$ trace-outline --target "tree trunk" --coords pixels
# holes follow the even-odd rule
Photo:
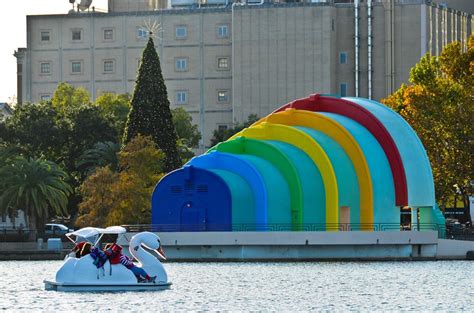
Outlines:
[[[25,213],[25,218],[26,218],[28,222],[29,234],[29,241],[36,241],[37,237],[37,231],[36,226],[37,228],[36,221],[36,217],[34,213],[27,216]],[[32,212],[32,210],[29,210],[29,212]]]
[[[466,218],[467,221],[465,222],[469,222],[470,225],[472,225],[472,218],[470,212],[470,205],[469,196],[467,193],[463,193],[462,195],[464,208],[464,214]]]

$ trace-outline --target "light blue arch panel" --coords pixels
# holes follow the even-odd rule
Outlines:
[[[391,224],[400,225],[400,209],[396,206],[394,185],[390,165],[383,149],[375,138],[365,127],[353,120],[344,116],[338,114],[322,112],[317,112],[334,120],[343,126],[355,139],[363,152],[369,168],[372,182],[374,199],[374,223]],[[399,230],[398,225],[395,229]]]
[[[284,142],[268,140],[266,142],[278,148],[289,157],[297,170],[300,178],[303,194],[303,200],[304,204],[303,211],[303,223],[308,224],[321,224],[322,230],[326,229],[322,226],[326,223],[325,200],[325,191],[323,181],[318,169],[315,165],[310,157],[302,150],[290,144]],[[319,225],[313,225],[317,228]]]
[[[288,185],[286,181],[278,169],[269,162],[253,155],[239,154],[238,157],[252,164],[260,173],[264,179],[266,187],[268,200],[268,224],[276,225],[280,228],[273,230],[283,230],[292,231],[291,221],[292,223],[291,214],[290,193]]]
[[[252,223],[266,225],[268,218],[268,195],[265,180],[258,170],[252,163],[242,159],[235,155],[214,151],[191,159],[188,163],[196,167],[205,169],[224,170],[231,172],[242,177],[249,185],[253,193],[254,214]]]
[[[346,206],[350,207],[350,222],[353,224],[360,224],[360,190],[356,173],[352,162],[342,147],[333,139],[322,132],[309,128],[297,126],[293,126],[296,128],[303,131],[312,137],[316,141],[319,143],[328,156],[335,172],[338,186],[339,202],[339,207]]]
[[[232,218],[233,230],[250,230],[255,228],[250,225],[255,224],[255,207],[253,193],[248,183],[241,176],[226,170],[212,169],[208,170],[218,175],[225,181],[231,192],[232,202]]]
[[[435,196],[433,178],[432,172],[429,160],[425,150],[418,136],[408,123],[397,113],[383,104],[370,100],[359,98],[352,98],[350,97],[345,99],[355,103],[368,110],[382,122],[385,127],[389,132],[396,144],[401,156],[407,179],[408,199],[408,206],[413,207],[433,207],[435,204]]]

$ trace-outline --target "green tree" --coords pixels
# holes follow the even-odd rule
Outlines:
[[[67,175],[61,168],[54,163],[40,159],[27,159],[19,157],[10,164],[0,168],[0,189],[2,193],[0,197],[0,207],[4,210],[24,210],[25,214],[28,218],[29,229],[36,229],[42,231],[44,223],[49,216],[54,215],[63,215],[67,214],[68,195],[72,193],[72,188],[66,183]]]
[[[65,133],[67,140],[62,149],[62,160],[65,164],[65,168],[71,173],[78,171],[76,162],[87,149],[91,149],[97,142],[105,142],[107,141],[116,142],[117,134],[112,121],[104,116],[100,108],[95,105],[88,104],[78,106],[68,107],[62,115],[62,120],[58,122],[59,126]]]
[[[243,123],[237,123],[234,127],[226,129],[218,129],[214,130],[213,135],[211,139],[211,146],[214,146],[219,143],[225,141],[231,137],[235,134],[246,128],[250,126],[254,123],[259,120],[259,119],[256,114],[251,114],[250,116],[249,114],[247,121]]]
[[[455,42],[445,47],[439,57],[427,55],[422,58],[410,72],[410,85],[403,85],[383,102],[395,110],[404,117],[417,133],[424,145],[431,163],[434,177],[437,199],[443,208],[457,191],[463,193],[466,215],[469,216],[468,203],[468,192],[469,188],[465,188],[474,177],[474,166],[472,159],[474,152],[474,124],[472,120],[474,113],[474,100],[473,96],[474,80],[474,35],[468,40],[467,51],[463,52],[460,43]]]
[[[96,99],[95,104],[99,106],[108,117],[109,115],[112,119],[118,134],[118,138],[122,138],[125,126],[130,109],[130,94],[121,94],[117,95],[110,93],[104,93]]]
[[[181,160],[185,161],[185,162],[191,158],[195,155],[191,148],[198,148],[199,140],[201,139],[201,135],[198,129],[197,125],[192,123],[192,118],[189,113],[182,108],[176,108],[171,111],[173,119],[173,123],[176,129],[178,138],[177,144],[178,150]]]
[[[198,129],[197,125],[192,123],[192,118],[189,113],[179,106],[178,108],[172,109],[171,114],[172,112],[172,119],[179,139],[185,139],[186,145],[191,148],[198,148],[199,140],[201,139],[201,135]]]
[[[51,102],[55,108],[57,108],[60,110],[68,107],[85,104],[90,104],[90,98],[88,92],[83,87],[75,88],[69,84],[63,82],[59,84],[51,100]]]
[[[36,158],[41,157],[45,157],[46,159],[58,161],[60,155],[63,148],[67,141],[67,136],[62,128],[63,126],[58,123],[61,119],[56,109],[54,109],[50,103],[42,103],[38,104],[24,104],[15,108],[13,115],[8,118],[1,124],[0,131],[0,138],[5,142],[12,145],[18,146],[26,156]]]
[[[146,136],[151,136],[157,145],[165,154],[165,171],[170,171],[179,167],[181,164],[177,148],[177,134],[172,119],[167,92],[163,77],[159,58],[155,48],[151,36],[145,49],[144,49],[136,83],[131,102],[131,109],[129,113],[124,135],[124,143],[128,143],[133,138],[139,134]]]
[[[25,104],[16,108],[11,116],[4,123],[0,123],[0,139],[11,145],[18,146],[22,155],[28,158],[43,158],[57,163],[69,173],[69,182],[75,190],[82,182],[85,177],[89,172],[85,169],[78,168],[76,163],[86,149],[90,149],[98,142],[117,141],[117,133],[111,120],[105,116],[98,106],[90,104],[76,104],[59,109],[47,102],[38,104]],[[75,192],[69,196],[69,205],[70,213],[74,216],[77,211],[77,205],[80,201],[79,195]]]

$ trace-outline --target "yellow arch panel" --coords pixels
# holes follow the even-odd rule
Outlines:
[[[311,128],[320,131],[329,136],[341,145],[353,163],[356,173],[360,189],[360,206],[362,229],[368,230],[372,230],[374,212],[373,193],[372,182],[368,165],[364,155],[359,145],[352,135],[340,124],[324,115],[315,112],[300,110],[288,109],[284,111],[272,114],[256,122],[254,127],[265,122],[275,124],[279,124],[291,126],[299,126]]]
[[[304,151],[314,162],[321,174],[326,196],[326,227],[339,223],[338,192],[336,177],[331,162],[323,149],[312,137],[302,131],[295,128],[283,125],[264,122],[243,130],[230,139],[239,136],[263,140],[274,140],[286,142]],[[330,226],[328,230],[338,230]]]

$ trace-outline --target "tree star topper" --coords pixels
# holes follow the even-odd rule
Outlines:
[[[160,40],[162,39],[161,33],[163,32],[163,28],[162,28],[160,23],[155,20],[151,21],[153,20],[147,19],[149,20],[144,21],[144,26],[141,26],[142,29],[146,30],[151,37],[155,37]]]

